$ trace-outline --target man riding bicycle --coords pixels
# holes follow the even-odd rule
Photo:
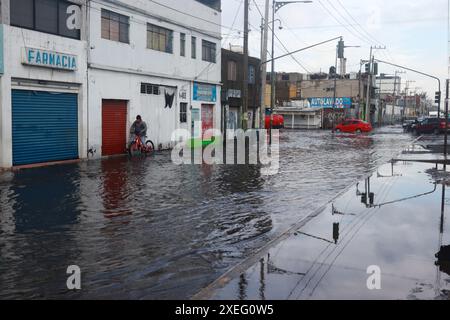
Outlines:
[[[136,116],[136,120],[132,125],[130,129],[130,135],[129,148],[130,150],[137,136],[141,139],[142,144],[145,145],[146,141],[145,141],[147,134],[147,125],[142,119],[140,115]]]

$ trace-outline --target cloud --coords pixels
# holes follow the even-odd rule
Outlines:
[[[277,15],[283,25],[283,30],[276,30],[278,37],[290,52],[304,46],[342,35],[347,45],[361,45],[360,49],[350,48],[345,51],[348,61],[349,71],[359,71],[359,63],[361,59],[368,59],[370,45],[386,45],[389,49],[377,51],[376,55],[380,58],[416,68],[443,78],[448,77],[447,20],[447,0],[426,1],[408,0],[377,0],[369,1],[347,0],[314,0],[314,4],[292,4],[281,9]],[[296,55],[297,59],[311,71],[327,71],[330,66],[335,64],[335,44],[331,43]],[[250,54],[260,57],[260,33],[261,17],[253,1],[251,0],[250,22],[251,26],[250,41]],[[224,0],[223,5],[223,24],[230,27],[232,22],[236,21],[234,28],[243,30],[243,5],[237,14],[237,10],[241,0]],[[406,77],[415,81],[432,96],[436,86],[433,81],[410,73]],[[277,62],[277,70],[305,72],[293,59],[288,57]],[[242,34],[233,31],[229,41],[234,44],[242,44]],[[395,68],[380,66],[380,71],[384,73],[395,73]],[[286,53],[280,43],[276,44],[276,55]],[[256,0],[262,12],[265,0]],[[224,34],[230,31],[224,28]]]

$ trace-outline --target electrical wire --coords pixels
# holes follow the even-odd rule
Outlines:
[[[284,49],[285,52],[288,53],[290,52],[284,44],[279,38],[269,25],[269,29],[275,37],[275,38],[281,45]],[[308,73],[310,73],[310,72],[298,59],[291,55],[291,58],[304,70]],[[254,0],[253,1],[261,17],[264,19],[264,16],[261,11],[256,1]]]

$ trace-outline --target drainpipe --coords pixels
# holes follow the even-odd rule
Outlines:
[[[89,139],[90,135],[90,113],[89,108],[90,102],[89,98],[90,86],[89,67],[90,63],[90,50],[91,46],[90,39],[90,4],[91,0],[86,0],[86,18],[85,22],[86,42],[87,43],[86,50],[86,57],[87,61],[86,70],[86,86],[87,84],[86,92],[87,98],[86,96],[87,124],[87,135],[86,140],[88,153],[87,156],[89,157],[90,152],[94,157],[94,151],[90,147]]]

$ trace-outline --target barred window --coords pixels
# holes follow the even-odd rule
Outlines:
[[[202,40],[202,60],[205,61],[213,63],[216,63],[216,45],[215,43],[204,40]]]
[[[141,83],[141,94],[158,95],[160,95],[161,94],[160,89],[161,88],[157,85],[146,83]]]
[[[187,123],[187,108],[188,104],[186,103],[180,103],[180,123]]]
[[[164,28],[151,24],[147,24],[147,47],[150,49],[163,52],[169,53],[173,53],[173,31],[168,29]]]

